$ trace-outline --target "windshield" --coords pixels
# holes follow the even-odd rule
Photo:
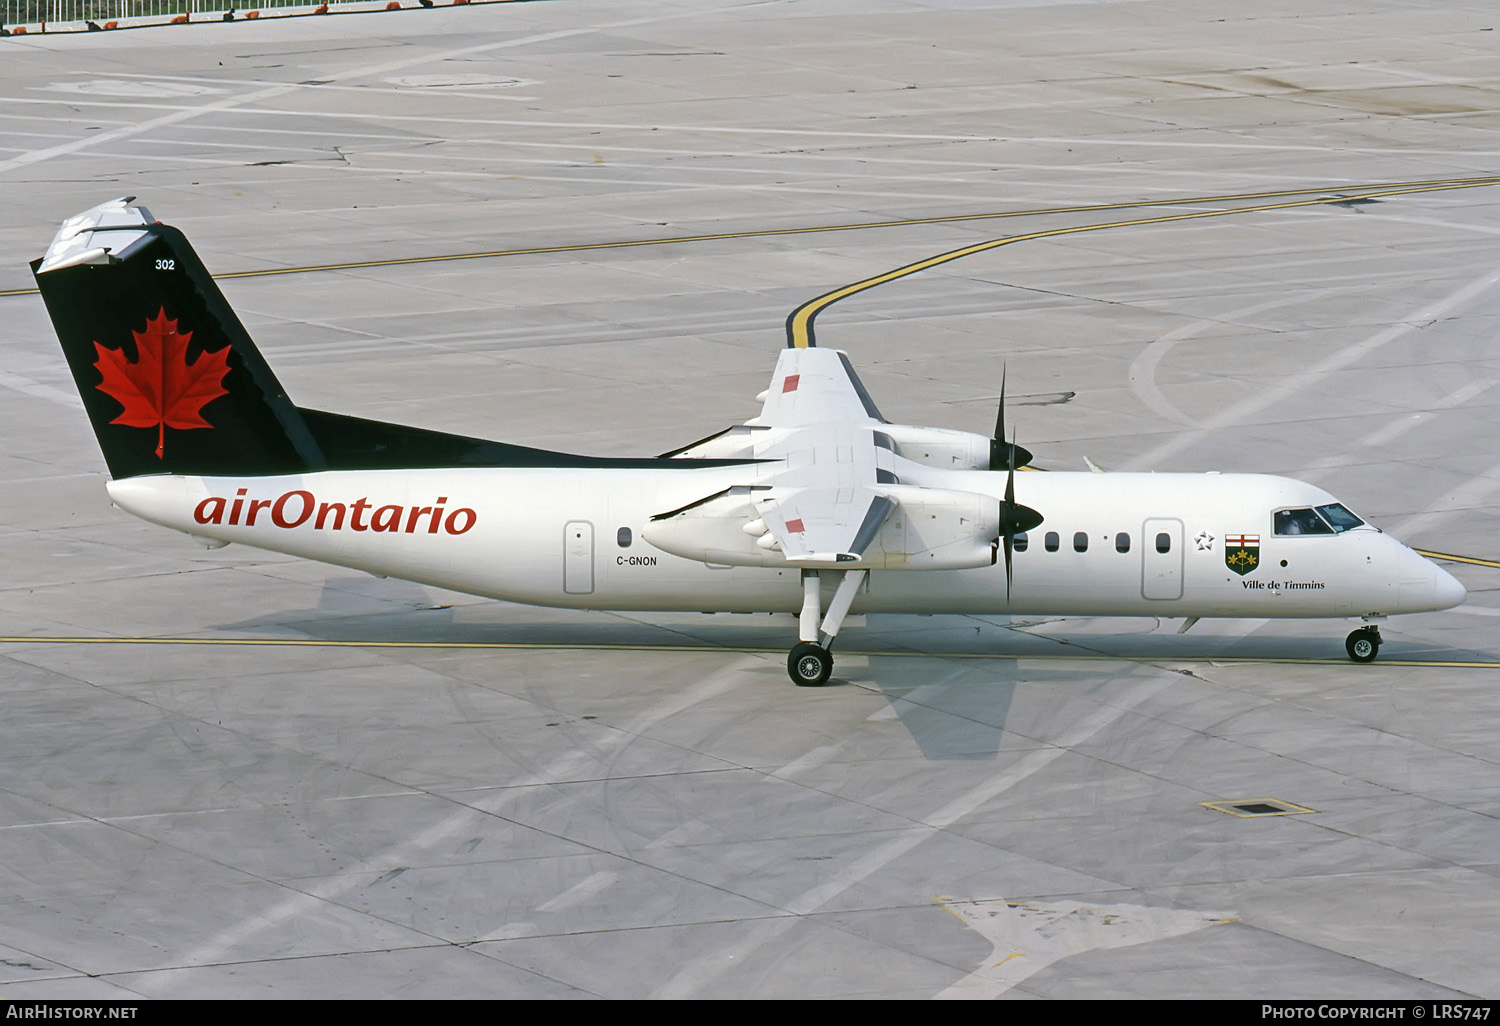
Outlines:
[[[1279,536],[1300,535],[1327,535],[1335,532],[1310,508],[1275,511],[1273,518],[1275,534]]]
[[[1280,510],[1273,514],[1274,533],[1279,536],[1304,535],[1324,535],[1342,533],[1365,523],[1342,504],[1334,503],[1317,507]]]
[[[1335,532],[1339,533],[1363,525],[1362,520],[1341,504],[1336,503],[1317,507],[1316,510]]]

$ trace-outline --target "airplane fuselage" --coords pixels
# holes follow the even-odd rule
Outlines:
[[[1255,475],[1015,473],[1032,459],[1004,430],[1004,376],[992,435],[890,422],[882,415],[844,352],[799,345],[781,351],[756,416],[662,456],[623,459],[581,456],[315,410],[294,405],[184,236],[126,198],[97,206],[64,222],[48,251],[31,265],[113,480],[108,489],[117,506],[215,545],[233,542],[471,594],[537,605],[612,610],[795,613],[798,641],[788,653],[788,674],[800,686],[829,680],[833,644],[850,612],[1272,618],[1359,617],[1368,621],[1344,642],[1356,662],[1375,659],[1384,615],[1451,608],[1465,598],[1463,586],[1442,569],[1368,524],[1321,489],[1285,478]]]
[[[336,471],[277,477],[141,476],[109,484],[115,504],[140,517],[212,542],[234,542],[485,597],[546,606],[613,610],[796,613],[804,600],[800,568],[715,565],[666,553],[641,538],[653,515],[746,480],[744,467],[679,468],[544,468]],[[1376,616],[1447,608],[1463,597],[1462,587],[1451,576],[1403,544],[1365,524],[1336,534],[1278,535],[1273,512],[1335,502],[1321,489],[1290,479],[1263,475],[1086,473],[1023,474],[1026,503],[1055,513],[1018,543],[1009,598],[1003,566],[937,571],[871,570],[854,602],[853,612],[1280,618]],[[926,470],[924,484],[1001,497],[1006,476],[1001,472]]]

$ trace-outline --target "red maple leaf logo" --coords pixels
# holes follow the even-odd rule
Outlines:
[[[229,393],[221,385],[229,369],[227,361],[228,346],[215,352],[202,352],[193,364],[187,362],[186,353],[192,334],[177,332],[178,321],[166,318],[164,306],[155,318],[147,322],[144,331],[133,331],[138,357],[134,364],[125,359],[124,350],[109,350],[94,342],[98,355],[96,366],[104,380],[96,387],[121,403],[125,410],[109,423],[135,427],[158,427],[157,458],[163,459],[164,428],[168,426],[178,429],[212,428],[200,412],[209,401]]]

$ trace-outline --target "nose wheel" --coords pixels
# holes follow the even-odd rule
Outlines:
[[[1376,658],[1382,641],[1378,626],[1367,626],[1351,632],[1346,639],[1346,650],[1351,660],[1361,663],[1373,662]]]

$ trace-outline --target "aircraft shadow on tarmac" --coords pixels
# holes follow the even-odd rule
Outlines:
[[[615,646],[668,650],[780,651],[791,614],[692,614],[606,613],[588,610],[544,609],[499,602],[451,606],[419,584],[351,574],[325,580],[315,607],[272,611],[244,621],[214,625],[217,630],[350,643],[558,648]],[[1306,623],[1269,624],[1252,636],[1217,635],[1208,621],[1189,634],[1177,634],[1176,621],[1110,617],[1106,630],[1089,618],[1021,619],[1007,625],[1004,617],[881,614],[870,616],[868,626],[842,637],[838,649],[845,657],[832,685],[854,668],[848,657],[868,658],[871,676],[876,665],[896,667],[917,658],[982,661],[992,677],[999,662],[1023,659],[1097,661],[1327,663],[1356,672],[1380,668],[1355,666],[1343,658],[1340,637],[1343,621],[1326,621],[1327,631],[1315,635],[1283,633],[1309,627]],[[1382,661],[1493,661],[1497,653],[1454,649],[1395,636],[1382,654]],[[494,619],[484,618],[487,608],[503,612]],[[1046,634],[1032,631],[1046,623]]]
[[[1031,686],[1077,686],[1081,680],[1114,678],[1145,663],[1161,662],[1176,673],[1228,663],[1332,662],[1340,672],[1367,674],[1381,669],[1341,661],[1337,636],[1287,636],[1269,628],[1251,637],[1174,633],[1171,621],[1159,625],[1142,619],[1109,621],[1117,632],[1098,633],[1098,623],[1079,619],[1077,633],[1068,632],[1069,622],[947,616],[922,617],[887,614],[869,617],[866,627],[842,638],[837,669],[825,688],[859,686],[880,692],[928,761],[990,760],[1022,739],[1007,735],[1007,724],[1018,681]],[[503,603],[469,605],[456,610],[420,584],[352,575],[327,578],[314,608],[281,610],[217,628],[236,635],[349,644],[474,647],[594,650],[780,652],[789,614],[693,617],[667,613],[654,623],[652,614],[607,614],[590,611],[542,610]],[[1392,639],[1390,659],[1493,659],[1485,654],[1459,653]],[[751,668],[747,678],[763,676],[785,689],[778,658],[768,660],[763,674]],[[1028,633],[1045,624],[1048,634]]]

